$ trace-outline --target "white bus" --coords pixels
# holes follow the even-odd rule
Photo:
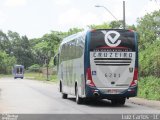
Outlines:
[[[93,99],[91,98],[106,99],[111,100],[112,104],[121,104],[121,105],[125,104],[126,98],[137,96],[138,65],[138,52],[137,37],[137,33],[131,30],[117,29],[98,29],[96,30],[90,30],[86,32],[81,32],[70,36],[63,39],[62,43],[60,45],[59,50],[55,58],[57,59],[57,67],[59,83],[60,91],[62,94],[62,98],[67,99],[67,95],[75,95],[77,104],[83,103],[83,100],[88,98]]]

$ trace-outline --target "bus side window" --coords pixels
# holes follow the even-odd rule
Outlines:
[[[83,54],[84,44],[82,40],[83,40],[80,36],[77,40],[76,49],[76,58],[80,58]]]
[[[61,55],[61,62],[65,61],[66,59],[66,55],[65,57],[66,51],[66,45],[65,43],[62,47],[62,48],[61,52],[62,50]]]
[[[75,59],[76,57],[76,53],[75,49],[76,41],[74,40],[72,41],[71,41],[70,54],[70,59]]]

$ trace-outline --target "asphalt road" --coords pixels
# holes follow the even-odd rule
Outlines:
[[[69,98],[67,99],[63,99],[62,100],[61,95],[58,91],[58,85],[56,84],[51,84],[46,82],[30,80],[23,79],[23,80],[19,79],[7,78],[1,78],[0,81],[0,113],[5,114],[3,113],[24,114],[151,114],[151,113],[155,114],[159,113],[160,115],[160,110],[144,106],[134,104],[128,101],[126,103],[124,106],[112,106],[110,102],[110,101],[105,100],[93,102],[87,104],[79,105],[76,104],[74,96],[69,96]]]

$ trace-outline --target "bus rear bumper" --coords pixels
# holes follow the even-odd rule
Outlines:
[[[105,92],[102,90],[95,87],[92,87],[86,86],[86,98],[94,98],[107,99],[122,98],[126,98],[133,97],[137,96],[137,88],[138,90],[137,86],[132,87],[128,87],[130,88],[124,90],[119,93],[109,93]]]
[[[15,80],[17,78],[24,78],[24,75],[22,74],[16,74],[18,75],[14,75]]]

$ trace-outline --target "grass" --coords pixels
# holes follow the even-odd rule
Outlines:
[[[47,81],[47,75],[45,75],[41,73],[32,72],[30,73],[26,73],[24,74],[25,78],[34,80]],[[53,82],[57,82],[57,75],[49,75],[48,80],[49,81]]]
[[[139,97],[151,100],[160,100],[160,78],[158,78],[153,76],[150,76],[146,77],[141,78],[143,77],[141,77],[138,83],[139,88],[138,91],[138,97]]]
[[[0,74],[0,78],[5,77],[13,77],[13,75],[11,74]]]

